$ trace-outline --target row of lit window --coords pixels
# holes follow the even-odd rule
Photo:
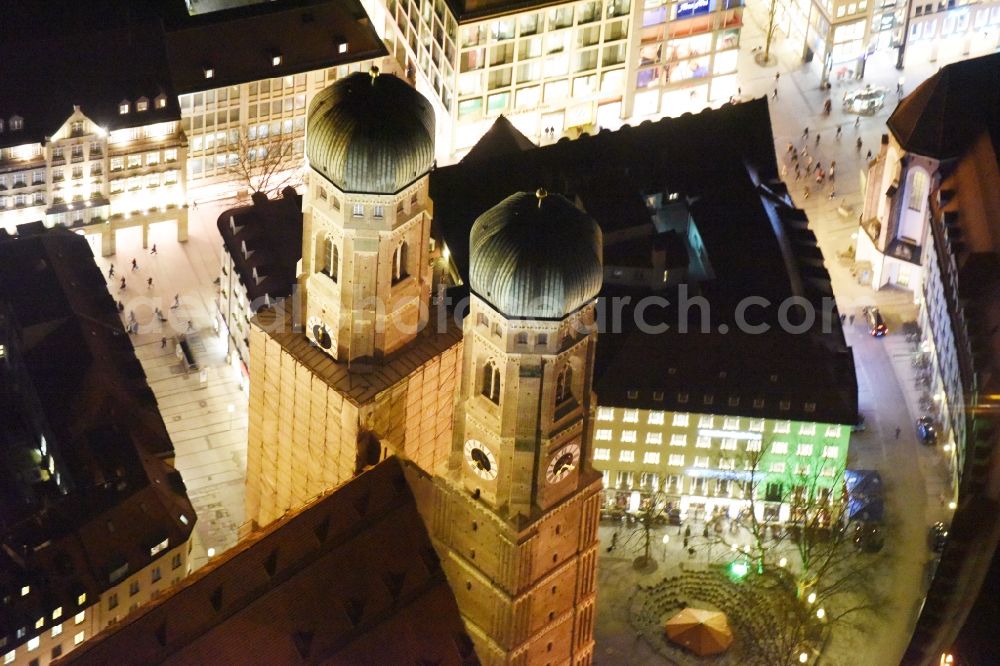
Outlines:
[[[737,470],[737,458],[719,458],[714,468],[720,470],[733,471]],[[667,465],[674,467],[685,467],[688,459],[685,454],[669,454],[667,458]],[[709,456],[692,456],[692,468],[707,469],[711,467],[711,461]],[[776,461],[768,464],[767,473],[785,473],[789,468],[785,461]],[[659,465],[661,461],[661,454],[657,452],[645,452],[641,463],[651,465]],[[807,464],[798,463],[791,468],[795,474],[801,476],[811,474],[812,466]],[[610,461],[610,449],[595,449],[595,461]],[[621,451],[618,462],[635,463],[635,451]],[[822,465],[819,470],[820,476],[831,477],[835,475],[837,468],[833,465]],[[757,463],[753,461],[743,461],[743,471],[752,471]]]
[[[623,408],[621,414],[621,423],[640,423],[640,411],[646,411],[646,423],[652,425],[663,425],[665,421],[665,412],[656,410],[640,410],[636,408]],[[691,423],[691,413],[674,412],[671,425],[675,427],[689,427]],[[740,430],[742,423],[741,417],[722,417],[722,430]],[[697,427],[701,429],[715,428],[717,416],[713,415],[698,415]],[[597,413],[597,421],[615,421],[615,407],[599,407]],[[749,418],[747,424],[747,430],[754,432],[765,432],[765,418]],[[772,433],[785,434],[791,432],[791,421],[773,421]],[[798,435],[816,435],[816,423],[799,423]],[[836,438],[841,436],[843,426],[835,424],[826,426],[825,437]]]
[[[784,441],[776,441],[771,444],[770,453],[776,455],[787,455],[789,451],[789,443]],[[812,457],[817,449],[811,444],[798,444],[796,448],[796,455],[800,457]],[[839,457],[840,451],[839,446],[823,446],[822,451],[822,457],[828,459],[835,459]],[[738,441],[734,439],[723,439],[719,450],[726,451],[738,451]],[[611,455],[611,448],[595,448],[594,460],[609,460]],[[761,452],[762,445],[761,440],[747,440],[745,450],[749,452]],[[619,462],[634,462],[634,450],[620,450],[618,458]],[[712,437],[697,437],[696,448],[710,449],[712,444]],[[687,447],[687,437],[674,435],[669,446],[676,447]],[[660,445],[662,441],[651,441],[647,436],[646,445]],[[634,435],[630,440],[621,440],[628,443],[635,443]],[[658,462],[659,452],[647,452],[647,458],[651,453],[656,453]],[[596,441],[607,441],[598,436]],[[599,436],[603,431],[598,431]]]
[[[79,159],[84,157],[84,144],[75,144],[70,147],[71,151],[71,157],[74,159]],[[90,153],[91,157],[103,155],[103,146],[101,142],[97,141],[90,142]],[[52,149],[52,156],[53,160],[63,159],[65,154],[63,146],[56,145]],[[74,126],[78,123],[74,122]]]
[[[144,176],[135,176],[127,178],[114,179],[110,181],[110,193],[118,193],[122,192],[126,189],[131,190],[137,190],[142,188],[144,183],[147,188],[157,187],[161,184],[168,185],[177,184],[179,171],[175,170],[155,173]]]
[[[135,101],[135,112],[146,112],[150,107],[150,100],[144,96]],[[120,115],[128,114],[132,109],[132,103],[128,100],[122,100],[119,104],[119,111]],[[156,109],[161,109],[166,107],[167,100],[165,95],[161,94],[155,98],[154,102]]]
[[[160,163],[160,151],[152,151],[144,154],[140,153],[135,153],[124,156],[116,156],[110,158],[109,167],[112,171],[120,170],[126,167],[131,168],[135,168],[143,166],[144,160],[146,166],[156,165]],[[177,148],[167,148],[162,151],[164,162],[171,162],[177,160]]]
[[[493,43],[570,27],[574,25],[586,25],[605,18],[615,18],[627,15],[630,10],[631,0],[610,0],[602,7],[601,0],[592,0],[575,5],[566,5],[552,8],[546,12],[537,12],[514,17],[505,17],[490,22],[463,26],[460,31],[460,46],[464,47],[481,45],[488,42]]]

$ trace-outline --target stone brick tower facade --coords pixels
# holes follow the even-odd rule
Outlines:
[[[590,466],[592,375],[596,339],[595,298],[601,286],[601,235],[596,223],[561,196],[517,193],[481,216],[474,225],[470,241],[472,303],[464,324],[463,368],[451,457],[447,472],[435,482],[433,491],[417,495],[479,657],[486,664],[588,664],[592,656],[600,477]]]
[[[431,218],[428,212],[427,174],[434,161],[434,117],[430,103],[396,76],[380,76],[374,67],[370,75],[355,74],[318,93],[310,105],[307,133],[307,154],[309,162],[309,189],[303,203],[304,221],[302,292],[305,301],[306,335],[328,354],[358,370],[379,361],[414,338],[427,319],[431,273],[428,259]]]

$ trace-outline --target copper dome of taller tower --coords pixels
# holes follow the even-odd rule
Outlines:
[[[520,319],[561,319],[596,297],[602,285],[602,232],[595,221],[562,196],[540,190],[536,193],[523,192],[512,195],[481,215],[473,225],[470,235],[470,286],[473,292],[509,318]]]
[[[429,102],[411,86],[393,75],[380,75],[375,67],[370,74],[356,73],[338,81],[318,93],[311,102],[308,114],[306,138],[306,152],[310,165],[344,192],[390,194],[398,192],[429,171],[434,161],[434,112]]]

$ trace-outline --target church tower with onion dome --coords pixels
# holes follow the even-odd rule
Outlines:
[[[376,364],[411,340],[426,321],[430,292],[428,188],[428,174],[434,162],[434,114],[430,103],[404,81],[373,68],[369,74],[359,73],[346,77],[317,94],[309,108],[306,139],[309,185],[304,201],[303,272],[299,281],[305,301],[305,324],[308,337],[331,356],[358,369]]]
[[[464,321],[462,371],[448,471],[437,479],[433,501],[423,501],[425,518],[479,658],[486,664],[588,664],[592,653],[601,477],[591,466],[592,377],[597,334],[594,305],[602,283],[602,234],[596,222],[563,197],[543,191],[515,193],[478,217],[470,234],[470,310]]]

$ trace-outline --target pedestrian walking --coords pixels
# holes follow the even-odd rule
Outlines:
[[[867,161],[871,161],[872,157],[872,152],[870,149],[867,151],[866,158]]]
[[[795,170],[795,177],[796,181],[800,180],[801,176],[801,172],[799,167],[796,163]]]
[[[125,277],[122,277],[120,281],[120,290],[124,290],[126,287],[126,281]]]
[[[776,86],[777,85],[779,81],[780,77],[780,72],[776,72],[774,78]]]
[[[804,184],[804,196],[807,200],[810,196],[810,189],[807,183],[805,186]]]
[[[857,116],[855,121],[854,126],[856,129],[859,128],[860,124],[860,116]]]
[[[180,307],[179,299],[179,294],[175,294],[174,302],[172,306],[171,305],[171,309],[175,309]]]
[[[793,143],[792,142],[788,142],[787,149],[787,153],[789,154],[793,153],[794,149]]]
[[[150,289],[153,287],[153,277],[149,277],[147,280],[147,288]]]
[[[709,536],[709,528],[707,523],[706,523],[703,528],[703,538],[708,538]]]
[[[813,156],[809,156],[807,160],[806,165],[807,170],[812,171],[813,160]]]
[[[188,320],[187,325],[187,331],[193,331],[194,329],[193,322],[192,320]]]
[[[850,314],[849,317],[849,322],[852,327],[853,325],[855,320],[855,316],[854,314]]]
[[[828,175],[830,181],[833,182],[835,178],[835,166],[831,164]]]
[[[778,98],[778,89],[779,88],[775,87],[772,93],[772,98],[773,100],[777,100]]]
[[[840,318],[842,325],[845,323],[846,317],[848,315],[844,314],[842,314],[841,313]]]
[[[895,439],[897,439],[898,440],[901,433],[901,429],[898,425],[895,429]]]
[[[154,243],[151,248],[150,253],[152,255],[157,255],[157,247],[155,243]]]
[[[165,337],[161,337],[161,347],[159,348],[164,349],[165,347],[167,342],[167,338]]]
[[[131,262],[133,272],[138,270],[137,260],[134,257]]]
[[[783,178],[787,177],[788,169],[787,164],[782,164],[781,170],[781,174],[782,178]]]
[[[831,188],[831,190],[828,196],[828,200],[833,200],[836,195],[835,189]]]
[[[115,265],[111,264],[108,271],[108,279],[109,279],[113,278],[115,273],[114,266]]]
[[[689,539],[686,535],[683,540],[683,547],[686,548],[689,546]]]
[[[130,310],[129,313],[128,317],[130,322],[135,322],[136,320],[135,313],[134,315],[134,310]]]
[[[835,139],[839,141],[841,138],[842,133],[842,129],[840,125],[838,125],[836,129]]]
[[[123,302],[119,300],[117,304],[117,306],[119,313],[123,313],[125,309],[124,303]]]
[[[818,146],[820,143],[821,138],[821,134],[817,132],[815,138],[815,144],[818,148]]]
[[[862,140],[859,136],[856,142],[856,149],[859,154],[861,150],[863,145],[863,144]]]
[[[805,127],[803,131],[802,138],[804,139],[808,138],[809,132],[809,128],[807,127]]]
[[[684,532],[685,540],[685,546],[687,545],[686,542],[686,538],[691,536],[691,530],[690,525],[686,525],[685,528]]]

